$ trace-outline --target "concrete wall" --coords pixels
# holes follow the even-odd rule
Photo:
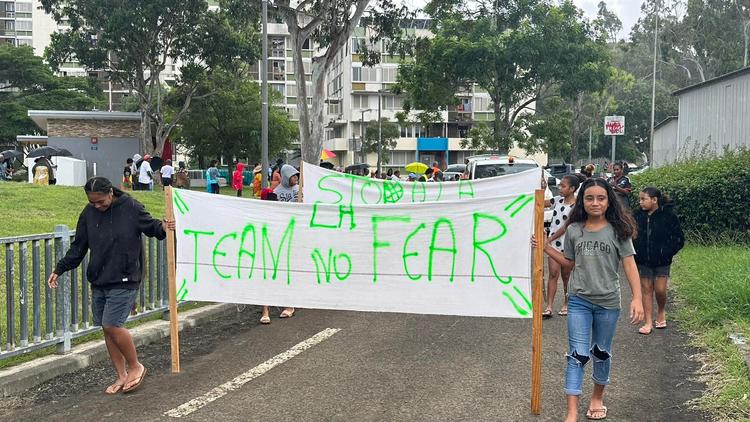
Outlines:
[[[89,138],[93,137],[104,138],[140,138],[140,120],[105,120],[83,119],[49,119],[47,125],[48,137],[84,137]]]
[[[116,186],[120,185],[126,159],[140,152],[140,144],[137,138],[111,138],[99,137],[97,145],[91,144],[90,137],[57,137],[49,135],[48,145],[60,147],[69,150],[74,158],[86,160],[88,177],[93,177],[93,163],[96,163],[97,175],[106,177]]]
[[[680,157],[688,156],[701,151],[705,148],[716,153],[722,153],[725,146],[733,150],[742,146],[750,148],[750,73],[745,73],[730,79],[723,80],[679,94],[679,119],[677,139]]]
[[[654,133],[653,162],[653,167],[659,167],[677,160],[679,151],[677,133],[678,135],[678,119],[672,119],[657,128]]]

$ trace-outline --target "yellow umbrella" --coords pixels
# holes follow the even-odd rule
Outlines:
[[[414,162],[409,164],[405,167],[405,168],[407,172],[414,173],[418,175],[424,174],[427,169],[429,168],[426,164],[419,162]]]

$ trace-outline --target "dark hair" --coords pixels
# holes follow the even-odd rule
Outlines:
[[[430,167],[426,169],[424,173],[426,175],[432,175],[434,171],[433,168]]]
[[[659,206],[660,207],[673,201],[665,194],[664,194],[658,189],[654,187],[645,187],[641,192],[647,195],[652,198],[656,198]]]
[[[216,166],[218,164],[218,160],[214,160],[216,159],[212,160],[211,159],[210,166],[212,167]]]
[[[128,158],[126,161],[126,164],[131,164],[133,163],[133,159],[132,158]]]
[[[592,178],[585,181],[581,187],[574,206],[567,223],[568,226],[578,222],[585,223],[588,217],[584,204],[585,191],[591,187],[597,186],[606,189],[608,200],[608,206],[605,214],[605,218],[613,227],[619,240],[623,240],[637,237],[637,227],[632,215],[619,200],[612,187],[607,181],[601,178]]]
[[[113,186],[110,180],[104,177],[100,176],[96,176],[87,180],[84,186],[85,193],[95,193],[106,194],[112,192],[115,196],[119,196],[122,192],[117,188]]]
[[[563,176],[562,180],[566,180],[571,187],[573,187],[574,191],[575,191],[579,188],[581,181],[578,176],[570,174]]]

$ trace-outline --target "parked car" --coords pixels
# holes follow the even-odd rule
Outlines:
[[[477,156],[469,157],[469,172],[471,179],[478,179],[519,173],[531,169],[543,169],[536,161],[528,159],[518,159],[510,156],[488,155]],[[545,225],[549,225],[552,219],[553,209],[545,209]],[[548,185],[545,191],[545,199],[551,199],[553,195],[549,187],[549,178]],[[559,181],[555,178],[555,186]],[[542,174],[540,171],[540,179]]]
[[[558,179],[568,174],[575,174],[575,169],[572,164],[560,163],[562,164],[553,164],[546,166],[546,168],[550,174]]]
[[[450,181],[457,180],[457,176],[459,177],[465,172],[466,168],[466,164],[450,164],[443,173],[445,181]]]

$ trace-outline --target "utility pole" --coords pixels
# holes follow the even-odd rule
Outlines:
[[[590,127],[589,130],[589,141],[588,158],[588,162],[591,163],[592,159],[592,127]]]
[[[744,54],[744,67],[748,67],[748,50],[750,43],[750,21],[749,21],[745,23],[744,30],[745,47]]]
[[[260,71],[262,76],[262,105],[261,116],[262,120],[261,149],[262,172],[261,187],[264,189],[269,186],[268,175],[269,160],[268,153],[268,113],[269,109],[268,98],[268,47],[267,16],[268,0],[262,0],[262,63]]]
[[[382,103],[381,94],[382,90],[378,90],[378,133],[377,156],[377,172],[378,176],[381,176],[381,166],[382,144],[382,134],[381,111]]]
[[[649,165],[653,165],[654,141],[655,115],[655,98],[656,80],[657,64],[658,42],[658,36],[659,0],[655,1],[655,23],[654,46],[653,71],[652,80],[652,94],[651,117],[649,148]]]

